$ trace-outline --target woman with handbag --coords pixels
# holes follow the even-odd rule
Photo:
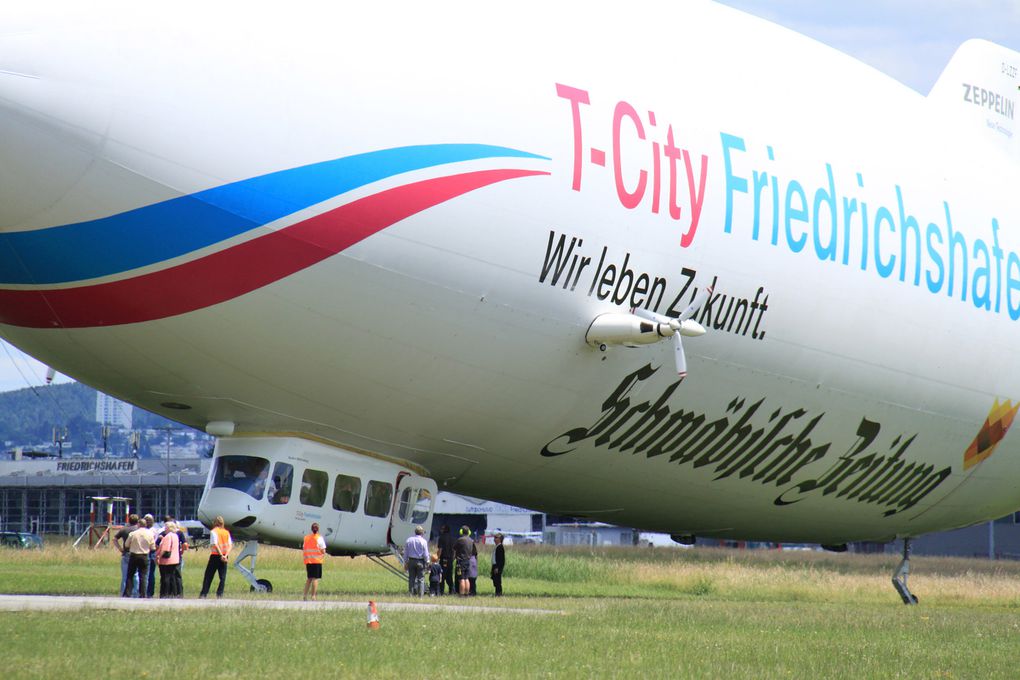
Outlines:
[[[178,567],[180,561],[179,540],[176,523],[168,522],[165,526],[165,532],[157,548],[157,562],[160,573],[160,598],[172,598],[181,596],[181,591]]]

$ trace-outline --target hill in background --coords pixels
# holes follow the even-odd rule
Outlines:
[[[53,441],[53,428],[67,428],[67,440],[64,451],[86,452],[103,449],[102,426],[95,421],[97,391],[86,385],[75,382],[35,387],[0,393],[0,440],[5,451],[17,446],[29,448],[44,448]],[[133,430],[143,430],[173,428],[175,437],[193,437],[196,431],[166,418],[135,407],[133,413]],[[107,450],[124,456],[129,449],[129,432],[115,431],[108,437]],[[148,455],[150,440],[143,436],[139,448],[140,456]],[[158,442],[151,442],[154,448]]]

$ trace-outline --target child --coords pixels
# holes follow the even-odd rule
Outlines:
[[[437,596],[441,595],[441,587],[443,580],[443,572],[439,560],[438,554],[432,554],[429,575],[429,596]]]

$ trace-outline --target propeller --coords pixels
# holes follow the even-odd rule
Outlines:
[[[686,359],[681,336],[696,337],[704,334],[706,330],[702,325],[691,318],[698,312],[713,292],[713,286],[708,286],[698,293],[687,308],[685,308],[677,318],[666,317],[642,308],[636,308],[631,310],[634,315],[663,324],[668,324],[675,332],[673,337],[675,364],[678,376],[683,379],[687,374]]]
[[[689,306],[681,313],[677,319],[681,324],[693,316],[707,300],[713,291],[713,286],[710,285],[699,292]]]

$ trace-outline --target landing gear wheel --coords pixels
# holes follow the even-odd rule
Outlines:
[[[250,586],[250,592],[268,593],[272,593],[273,589],[270,581],[263,579],[256,579],[255,570],[258,548],[258,543],[255,539],[244,542],[244,546],[234,563],[235,568],[241,573]],[[251,564],[250,568],[244,566],[243,561],[249,558],[251,559]]]

